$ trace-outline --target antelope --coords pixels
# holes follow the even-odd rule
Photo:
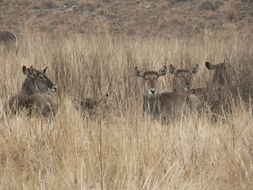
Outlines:
[[[222,104],[225,108],[229,108],[229,101],[230,95],[235,95],[239,92],[237,92],[237,87],[235,82],[238,82],[233,78],[236,76],[235,72],[229,63],[224,60],[224,62],[217,64],[211,64],[210,62],[206,62],[205,65],[207,69],[214,71],[213,77],[212,78],[211,83],[206,91],[207,91],[206,97],[207,96],[208,97],[208,101],[211,107],[211,110],[215,112],[221,112],[221,109],[220,111]]]
[[[167,68],[168,67],[164,66],[158,71],[150,71],[144,72],[138,69],[138,67],[135,67],[135,75],[144,79],[145,79],[146,83],[146,92],[143,97],[143,113],[147,112],[152,118],[157,119],[168,120],[166,119],[172,118],[181,114],[186,110],[189,104],[187,103],[192,101],[192,98],[185,93],[175,92],[164,92],[160,93],[156,86],[157,79],[162,76],[165,76],[167,72]]]
[[[107,88],[107,93],[103,95],[103,96],[99,98],[95,97],[85,98],[77,99],[73,99],[72,102],[75,108],[83,112],[87,112],[90,116],[96,113],[97,110],[98,112],[98,108],[101,108],[101,106],[106,105],[110,100],[111,102],[112,98],[113,97],[109,96],[109,92],[111,89],[111,87],[112,83],[110,82]]]
[[[191,87],[192,83],[193,75],[197,73],[199,69],[199,65],[197,64],[191,69],[190,70],[186,69],[177,69],[171,64],[170,63],[169,69],[170,73],[174,75],[173,80],[173,92],[184,94],[186,94],[190,100],[188,103],[190,103],[190,106],[195,109],[200,109],[201,105],[202,104],[200,100],[196,95],[192,94],[192,90]]]
[[[94,114],[96,112],[96,108],[97,108],[105,104],[112,99],[108,97],[110,96],[109,95],[107,92],[106,94],[102,96],[102,97],[98,99],[99,98],[87,98],[80,100],[73,100],[73,103],[74,107],[82,111],[83,112],[87,112],[90,116]]]
[[[22,83],[22,88],[20,92],[16,95],[10,98],[8,103],[9,109],[10,109],[12,113],[16,113],[21,110],[27,109],[29,111],[29,115],[31,115],[34,111],[40,113],[45,116],[49,116],[50,114],[54,115],[56,110],[56,106],[51,95],[51,92],[56,92],[57,88],[46,75],[46,73],[47,67],[40,71],[32,67],[28,68],[25,66],[22,67],[23,73],[25,76],[26,74],[26,78],[23,84]]]
[[[190,70],[184,69],[177,69],[171,64],[169,67],[169,69],[170,73],[174,75],[173,82],[173,91],[175,92],[182,93],[189,92],[191,89],[191,87],[193,75],[197,73],[199,69],[199,67],[196,63],[195,67]]]
[[[224,62],[220,63],[215,65],[210,63],[211,62],[206,62],[205,64],[207,69],[212,70],[214,70],[214,73],[212,78],[211,85],[214,87],[221,87],[225,86],[229,82],[231,82],[232,76],[230,76],[234,74],[230,67],[229,68],[229,64],[224,60]]]
[[[17,37],[13,34],[7,31],[0,31],[0,46],[2,46],[2,49],[6,50],[8,53],[12,48],[16,48],[16,54],[17,52]]]
[[[227,71],[227,66],[228,64],[224,61],[223,63],[215,64],[217,65],[212,64],[209,62],[205,62],[205,65],[207,69],[215,71],[211,81],[210,85],[204,88],[198,88],[190,89],[191,93],[198,96],[205,96],[205,100],[207,97],[207,96],[210,92],[211,91],[217,90],[223,88],[227,82],[228,81],[231,79],[231,73],[230,75]],[[183,73],[190,72],[192,72],[189,70],[185,70],[185,72],[182,70],[179,72],[183,71]],[[191,81],[189,74],[188,77],[189,81]],[[196,64],[195,69],[198,69],[198,67]],[[194,68],[191,70],[194,71]],[[172,71],[171,71],[172,74],[174,72]],[[173,70],[173,68],[171,69]]]

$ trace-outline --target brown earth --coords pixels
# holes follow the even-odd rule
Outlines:
[[[253,30],[253,0],[239,0],[241,1],[228,0],[224,1],[220,0],[130,0],[75,0],[71,1],[59,0],[42,0],[38,1],[30,0],[0,0],[0,30],[8,30],[18,34],[28,30],[33,32],[38,31],[49,32],[58,35],[64,35],[72,33],[90,33],[94,34],[101,33],[149,36],[161,36],[166,38],[179,37],[190,37],[194,35],[206,33],[210,34],[214,34],[227,31],[232,29],[244,34],[250,34]],[[66,7],[63,6],[67,3]]]

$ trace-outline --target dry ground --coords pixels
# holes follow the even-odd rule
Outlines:
[[[212,190],[217,189],[253,189],[253,137],[252,126],[253,120],[249,104],[248,97],[252,92],[252,78],[253,48],[249,42],[241,40],[237,33],[231,31],[229,39],[204,36],[187,40],[181,40],[177,39],[165,40],[155,38],[125,37],[114,38],[109,35],[100,36],[78,35],[58,40],[49,40],[45,34],[41,33],[32,34],[27,31],[22,46],[17,56],[9,55],[0,57],[1,68],[0,79],[1,96],[0,115],[0,189],[51,189],[178,189],[201,190],[208,189]],[[141,110],[143,87],[142,82],[134,76],[134,65],[147,69],[159,69],[164,63],[165,58],[169,59],[167,64],[174,64],[178,67],[190,67],[196,64],[200,64],[200,71],[196,75],[194,81],[194,87],[204,86],[210,82],[211,74],[204,66],[206,60],[216,63],[228,58],[236,71],[242,100],[237,100],[232,113],[222,113],[217,122],[212,122],[208,113],[193,114],[165,125],[161,125],[160,121],[153,121],[148,117],[142,115]],[[59,85],[59,95],[55,95],[61,106],[56,116],[52,118],[33,117],[28,119],[24,114],[12,116],[4,114],[3,107],[7,101],[8,97],[18,92],[24,79],[21,68],[22,64],[28,66],[32,65],[36,68],[49,67],[49,78]],[[72,98],[99,97],[106,92],[110,83],[109,95],[113,98],[106,106],[99,108],[93,118],[74,109],[71,103]],[[159,90],[171,90],[171,74],[159,79]],[[245,106],[242,102],[248,102]]]
[[[161,36],[166,38],[181,37],[190,37],[207,33],[214,35],[218,32],[226,33],[230,28],[230,24],[243,35],[251,34],[253,31],[253,0],[229,0],[225,1],[221,0],[36,0],[0,0],[0,29],[10,31],[18,35],[19,39],[23,37],[23,30],[29,29],[34,32],[41,31],[55,34],[57,36],[61,35],[65,36],[73,33],[100,34],[105,32],[116,35],[122,34],[129,35],[152,36]],[[62,8],[66,2],[69,6],[76,5],[77,9],[71,10]]]

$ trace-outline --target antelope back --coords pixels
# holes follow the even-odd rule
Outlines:
[[[5,31],[0,31],[0,46],[1,52],[6,53],[10,52],[11,49],[16,50],[16,55],[18,51],[18,48],[17,37],[13,34],[9,32]]]
[[[9,43],[16,43],[17,39],[15,35],[9,32],[5,31],[0,31],[0,43],[5,43],[5,45]]]
[[[33,114],[31,113],[41,114],[44,116],[55,115],[55,114],[57,110],[57,105],[56,103],[50,95],[44,94],[35,94],[28,96],[19,94],[17,95],[12,97],[9,101],[9,108],[12,113],[17,113],[23,110],[27,110],[29,115]]]

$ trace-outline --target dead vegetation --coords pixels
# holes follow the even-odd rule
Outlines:
[[[0,189],[182,189],[252,189],[252,138],[253,140],[251,101],[253,85],[252,62],[253,50],[248,41],[244,41],[232,31],[229,39],[221,37],[217,38],[211,38],[204,36],[187,40],[173,39],[168,40],[147,38],[116,37],[95,35],[73,35],[69,37],[52,39],[44,33],[33,34],[26,31],[18,55],[1,56],[0,91],[1,102],[0,107]],[[146,116],[142,116],[143,83],[136,80],[134,73],[135,66],[148,70],[154,70],[160,67],[164,62],[167,57],[167,65],[173,64],[177,68],[193,68],[194,65],[199,64],[199,70],[192,81],[192,88],[207,87],[212,81],[213,71],[209,71],[205,66],[205,62],[220,63],[226,58],[235,71],[232,75],[238,83],[229,80],[240,95],[232,99],[229,111],[219,112],[215,123],[211,120],[210,111],[192,114],[170,122],[165,125]],[[4,103],[21,88],[24,77],[20,69],[22,65],[32,65],[36,68],[49,67],[48,77],[59,86],[59,109],[54,118],[34,117],[27,118],[24,114],[9,116],[2,111]],[[72,99],[99,98],[108,92],[112,100],[97,109],[95,115],[84,114],[73,106]],[[156,84],[159,91],[172,91],[172,75],[166,75]],[[226,91],[225,97],[233,95],[234,91]]]

